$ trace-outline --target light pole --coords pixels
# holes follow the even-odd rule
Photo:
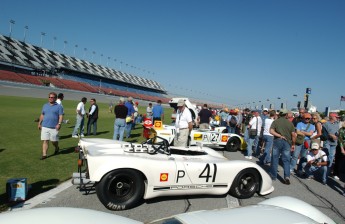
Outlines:
[[[10,22],[10,32],[9,36],[11,39],[12,31],[12,27],[15,23],[15,21],[11,19],[9,22]]]
[[[66,44],[68,43],[65,39],[64,44],[63,53],[65,53]]]
[[[100,66],[102,64],[102,60],[103,54],[101,54],[100,57]]]
[[[53,50],[55,50],[55,42],[57,39],[54,35],[53,40]]]
[[[85,60],[87,48],[84,48],[84,52],[83,59]]]
[[[91,60],[93,61],[93,58],[96,53],[95,51],[91,52],[93,53],[92,56]]]
[[[78,46],[76,43],[74,50],[74,58],[76,54],[76,49]]]
[[[23,41],[25,44],[26,38],[26,34],[28,30],[28,26],[26,26],[28,25],[24,26],[24,36]]]
[[[45,32],[41,32],[41,48],[43,45],[43,36],[47,35],[46,34]]]

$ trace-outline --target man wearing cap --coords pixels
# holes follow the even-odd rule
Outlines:
[[[304,137],[304,143],[295,146],[295,149],[292,155],[290,163],[290,172],[294,172],[293,171],[296,167],[297,162],[298,158],[305,158],[311,141],[310,137],[312,136],[315,131],[315,127],[311,122],[311,114],[309,113],[304,113],[303,116],[303,120],[297,124],[296,129],[296,134],[299,135],[303,135]],[[298,165],[297,172],[298,173],[302,172],[302,167]]]
[[[129,138],[131,134],[131,131],[133,127],[134,117],[134,113],[135,111],[133,105],[133,98],[129,96],[127,102],[125,102],[125,106],[129,109],[128,110],[126,121],[126,129],[125,127],[126,134],[126,138]]]
[[[327,156],[325,152],[319,149],[320,148],[318,143],[313,143],[311,147],[311,149],[307,155],[306,160],[305,159],[305,158],[301,160],[302,166],[304,167],[305,173],[305,177],[308,179],[314,179],[314,175],[318,173],[321,175],[321,179],[323,184],[326,185],[327,181],[327,166],[328,160]]]
[[[124,101],[125,101],[123,97],[122,96],[119,100],[119,101],[118,105],[115,106],[114,111],[115,117],[114,128],[114,132],[113,139],[116,140],[122,141],[123,139],[125,129],[126,125],[126,119],[128,112],[128,108],[124,105]]]
[[[336,113],[330,113],[329,116],[329,121],[323,124],[323,127],[328,134],[328,139],[324,141],[323,147],[327,149],[329,160],[327,175],[330,175],[336,150],[338,139],[339,125],[337,120],[338,116],[338,114]]]
[[[152,122],[154,125],[155,120],[162,121],[164,121],[164,110],[162,106],[161,105],[162,101],[160,100],[158,100],[156,105],[152,108],[152,114],[153,118]]]
[[[270,132],[274,137],[272,150],[271,163],[270,172],[272,180],[276,180],[277,176],[277,172],[279,159],[280,155],[283,163],[284,173],[284,183],[288,185],[290,184],[290,157],[291,151],[294,151],[295,147],[295,142],[296,138],[295,129],[292,123],[288,120],[287,116],[288,112],[285,108],[280,111],[280,117],[271,123]]]
[[[174,140],[174,145],[176,146],[187,147],[187,145],[189,134],[193,127],[192,121],[192,116],[190,111],[187,107],[186,109],[185,103],[183,99],[180,99],[177,105],[178,109],[176,115],[176,120],[175,124],[176,130],[176,134]]]

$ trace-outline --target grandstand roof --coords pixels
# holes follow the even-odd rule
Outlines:
[[[22,42],[12,38],[0,35],[0,62],[9,63],[15,65],[41,70],[51,71],[55,69],[70,70],[97,76],[135,85],[166,92],[166,90],[156,81],[133,75],[103,66],[95,64],[91,62],[73,57],[53,51]]]

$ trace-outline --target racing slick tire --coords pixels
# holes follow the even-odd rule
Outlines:
[[[241,140],[235,137],[233,137],[229,139],[225,147],[226,150],[230,152],[235,152],[240,149],[241,145]]]
[[[235,197],[241,199],[246,199],[251,197],[258,191],[260,184],[260,178],[258,173],[255,169],[249,168],[250,169],[245,169],[240,172],[239,173],[234,180],[230,189],[230,194]]]
[[[142,175],[138,172],[134,170],[126,169],[118,169],[110,172],[104,176],[101,180],[96,186],[96,192],[99,199],[104,206],[110,210],[124,210],[132,208],[138,204],[143,198],[144,192],[144,181]]]

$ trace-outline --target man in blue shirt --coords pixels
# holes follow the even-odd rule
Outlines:
[[[126,134],[126,138],[128,138],[130,137],[133,124],[134,120],[134,113],[135,111],[133,105],[133,99],[132,97],[128,97],[128,99],[125,104],[126,108],[127,106],[128,111],[126,119],[126,129],[125,127]]]
[[[57,98],[57,94],[55,92],[51,92],[48,96],[49,103],[44,104],[39,120],[38,125],[38,129],[41,130],[41,140],[43,141],[42,150],[42,155],[41,160],[47,159],[47,152],[49,145],[50,140],[55,148],[55,154],[59,153],[59,148],[58,144],[59,136],[58,134],[63,120],[63,108],[60,104],[56,103]]]
[[[161,100],[158,100],[156,105],[153,107],[152,112],[153,119],[152,123],[154,124],[155,120],[165,121],[164,120],[164,110],[162,106],[161,105]]]

